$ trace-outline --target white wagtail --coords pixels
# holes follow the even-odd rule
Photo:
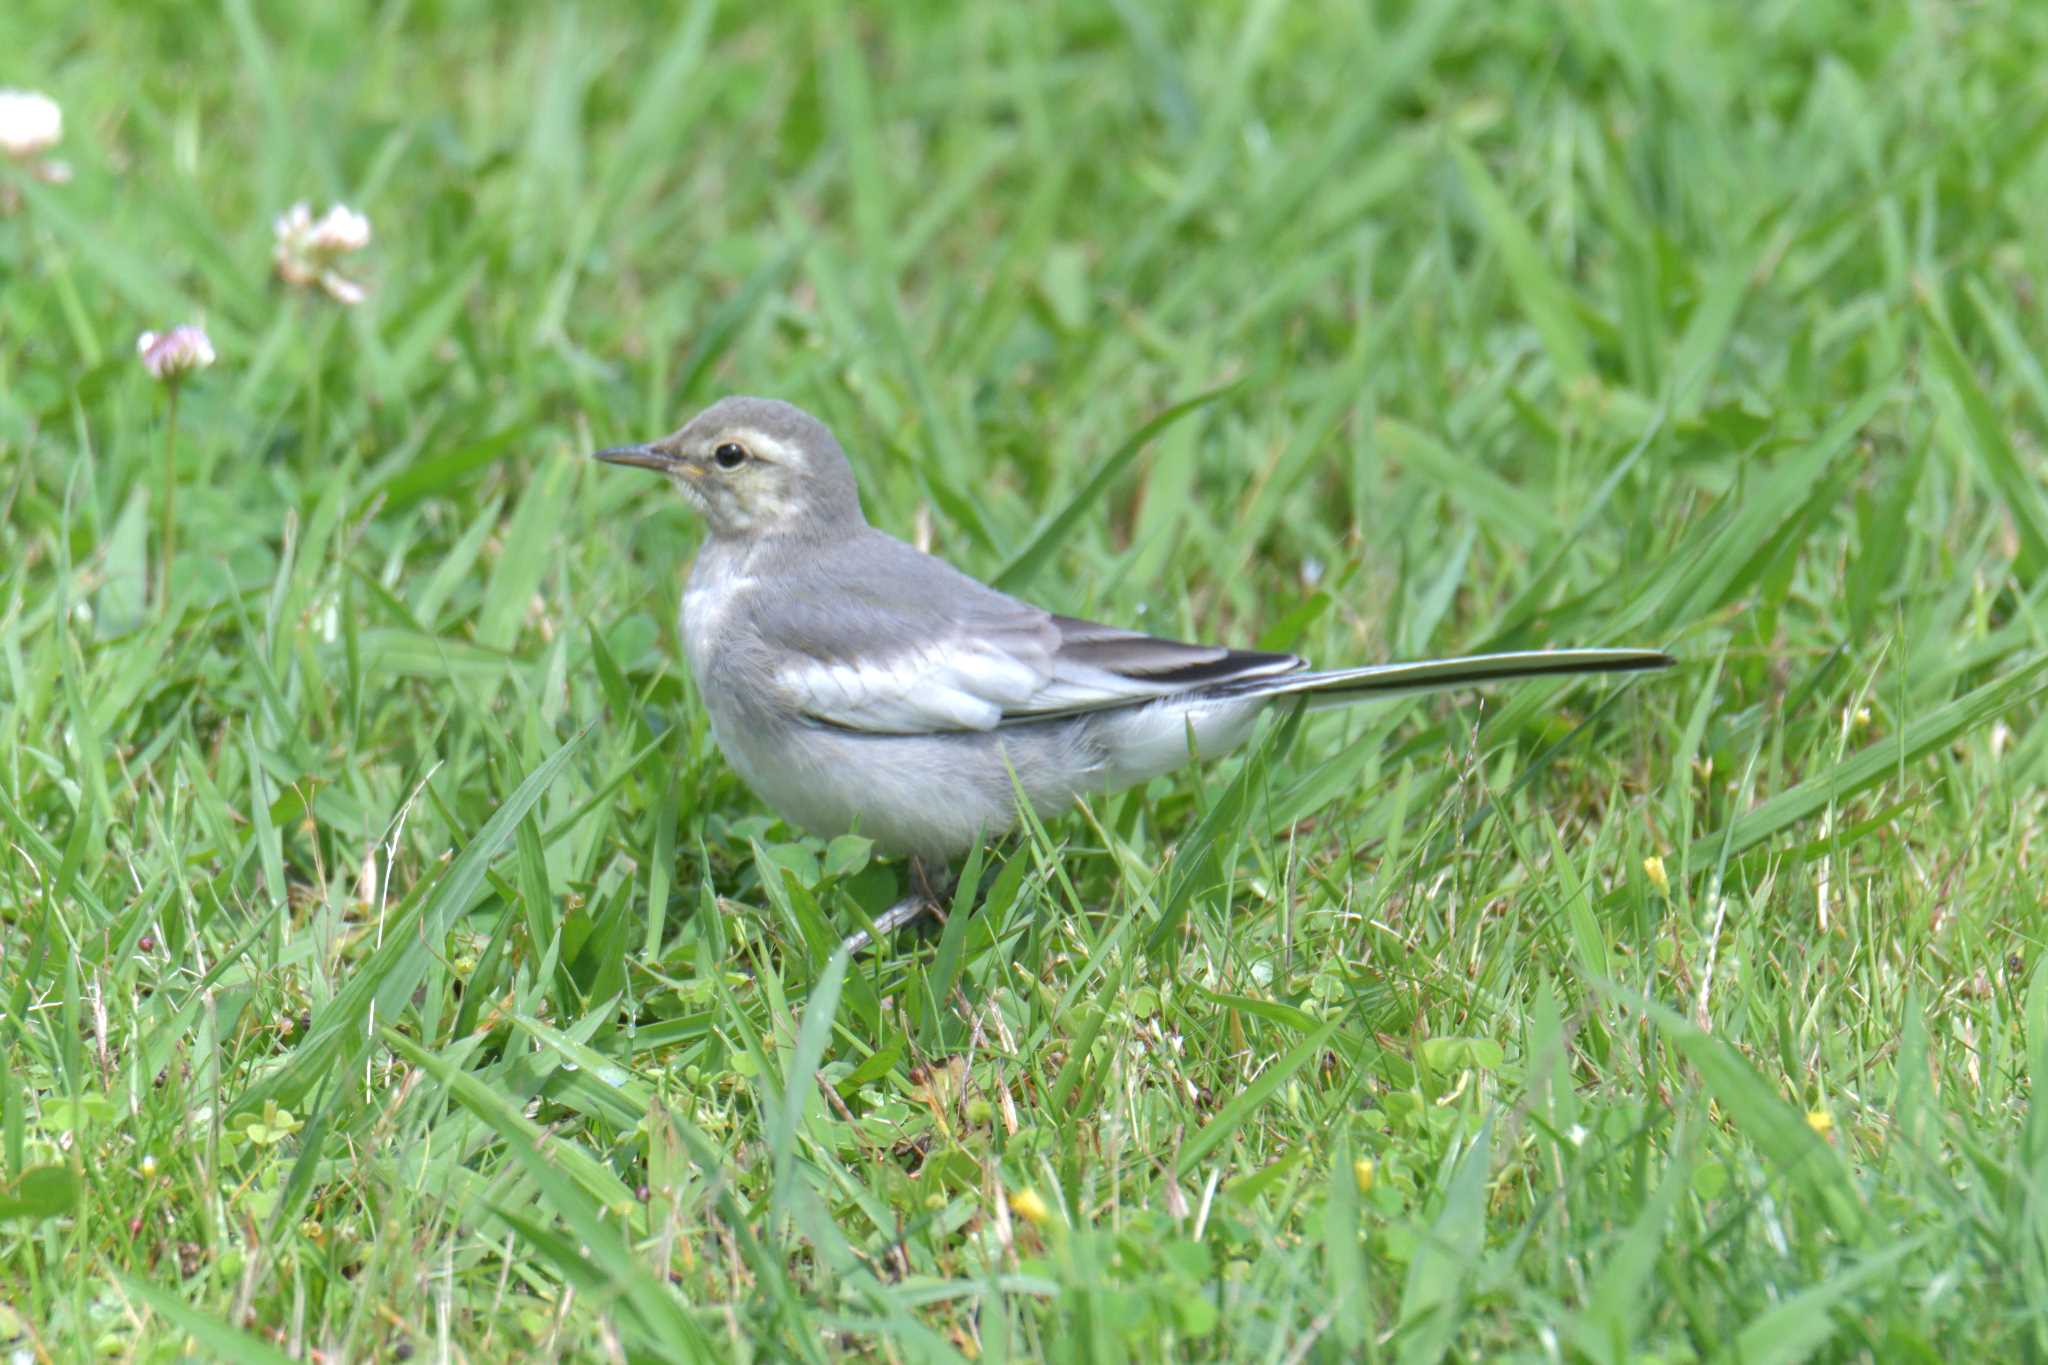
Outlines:
[[[666,439],[598,451],[596,459],[663,472],[704,517],[709,533],[683,592],[680,631],[716,744],[752,790],[792,824],[824,837],[857,830],[886,854],[911,857],[913,882],[925,888],[976,841],[1013,827],[1019,788],[1037,811],[1057,810],[1082,793],[1120,789],[1242,744],[1269,702],[1297,696],[1314,708],[1522,677],[1658,669],[1674,660],[1645,648],[1530,651],[1313,672],[1295,655],[1179,642],[1055,614],[991,588],[867,524],[847,457],[828,427],[795,406],[775,400],[731,396],[714,404]],[[918,912],[916,896],[877,922],[889,929]]]

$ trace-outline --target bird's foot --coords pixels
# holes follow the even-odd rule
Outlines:
[[[850,956],[859,953],[903,927],[929,915],[943,921],[946,913],[939,903],[920,894],[914,894],[895,903],[875,918],[872,930],[865,928],[854,931],[843,940],[842,947]]]
[[[876,917],[871,928],[857,930],[842,940],[842,949],[850,956],[855,955],[906,926],[929,916],[943,924],[947,916],[948,903],[940,888],[946,886],[950,880],[942,875],[935,879],[920,861],[913,859],[909,865],[910,894],[889,907]]]

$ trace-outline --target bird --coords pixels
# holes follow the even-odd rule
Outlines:
[[[998,838],[1017,823],[1020,797],[1045,815],[1084,795],[1121,789],[1242,745],[1269,706],[1294,700],[1314,710],[1403,693],[1564,674],[1623,673],[1666,668],[1675,660],[1660,649],[1552,649],[1318,670],[1292,653],[1178,641],[1061,614],[1000,591],[868,523],[849,456],[823,421],[781,399],[732,396],[715,401],[665,438],[595,451],[594,460],[661,473],[700,515],[707,533],[681,593],[680,640],[716,745],[747,786],[791,825],[824,838],[858,832],[883,855],[908,859],[914,892],[874,921],[881,933],[930,911],[954,863],[980,840]]]

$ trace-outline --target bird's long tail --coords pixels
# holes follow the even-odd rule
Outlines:
[[[1213,689],[1219,695],[1271,697],[1305,693],[1313,709],[1349,704],[1379,695],[1452,689],[1508,680],[1547,676],[1648,671],[1670,667],[1677,661],[1661,651],[1628,648],[1525,651],[1398,663],[1247,679]]]

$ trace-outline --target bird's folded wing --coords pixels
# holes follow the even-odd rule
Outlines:
[[[897,646],[886,652],[792,663],[782,670],[777,680],[799,711],[813,720],[844,728],[880,733],[913,734],[995,728],[1010,707],[1026,704],[1049,677],[1042,659],[957,635]]]
[[[1043,718],[1162,698],[1218,685],[1292,673],[1306,667],[1306,661],[1290,654],[1246,650],[1177,641],[1069,617],[1051,617],[1060,635],[1052,679],[1024,705],[1010,711],[1013,719]]]
[[[939,633],[908,637],[889,631],[875,648],[828,657],[809,656],[782,669],[777,680],[800,712],[822,723],[869,732],[903,734],[995,729],[998,725],[1149,701],[1209,685],[1290,671],[1303,665],[1293,656],[1185,644],[1066,618],[1038,614],[1027,620],[962,624]]]
[[[776,596],[762,602],[750,622],[777,663],[774,680],[788,703],[816,722],[862,731],[898,734],[990,730],[1004,724],[1143,702],[1202,687],[1302,668],[1294,656],[1182,643],[1057,615],[986,586],[895,540],[876,535],[802,565]]]

